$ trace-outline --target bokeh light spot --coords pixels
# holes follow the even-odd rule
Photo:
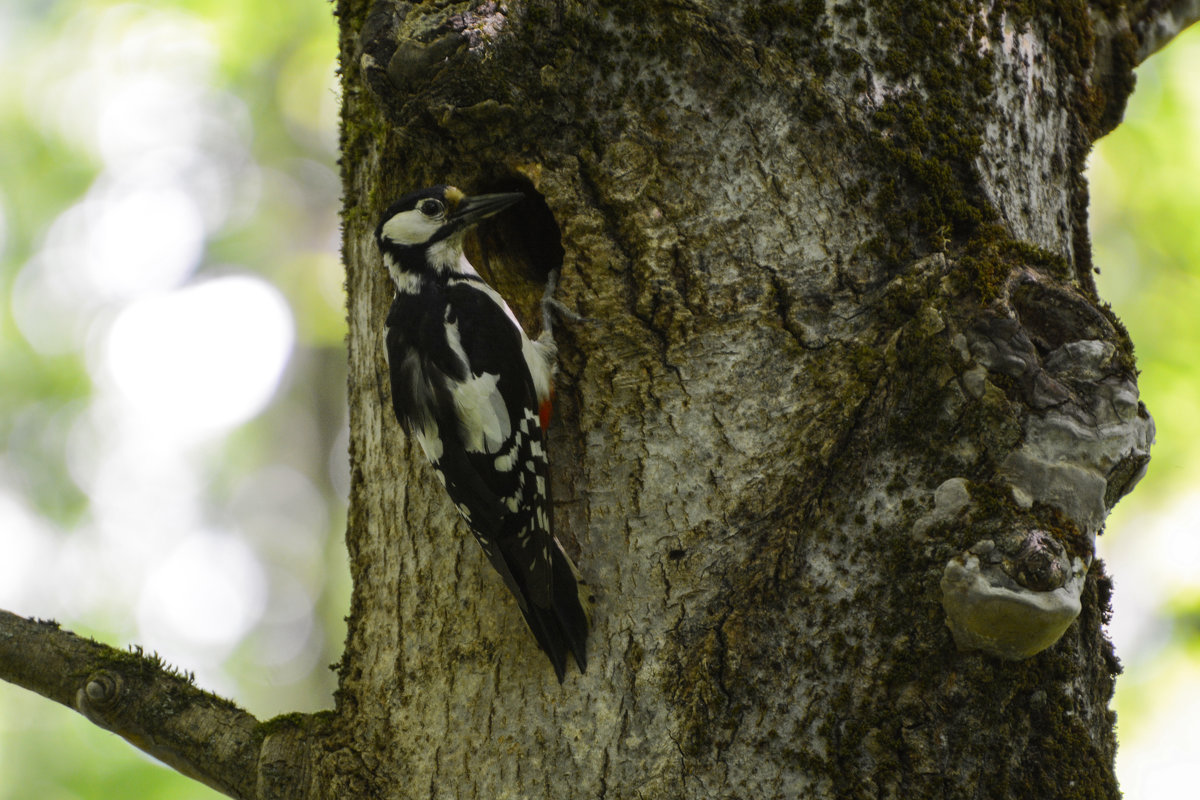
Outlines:
[[[185,539],[158,566],[144,586],[138,612],[139,626],[145,639],[163,644],[165,650],[203,650],[205,660],[224,656],[213,651],[231,649],[260,619],[266,604],[265,576],[252,550],[237,538],[222,533],[200,532]]]
[[[278,384],[294,344],[294,325],[289,307],[280,293],[265,281],[251,276],[232,276],[216,279],[133,303],[116,318],[109,334],[106,351],[108,372],[133,411],[164,434],[187,440],[223,430],[250,419],[266,406]]]

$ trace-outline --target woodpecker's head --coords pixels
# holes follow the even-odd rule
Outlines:
[[[520,193],[496,193],[469,197],[456,187],[441,185],[409,193],[388,208],[376,230],[377,243],[388,262],[389,270],[394,266],[411,271],[426,269],[443,270],[458,269],[461,261],[463,235],[468,228],[522,200],[524,195]]]

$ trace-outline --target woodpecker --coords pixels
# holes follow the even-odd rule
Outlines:
[[[513,595],[540,648],[545,652],[562,684],[570,652],[581,673],[586,670],[586,642],[589,624],[579,573],[552,533],[547,455],[543,439],[549,415],[556,350],[547,325],[539,340],[529,339],[505,300],[478,275],[463,253],[464,232],[476,224],[522,201],[520,192],[467,196],[455,187],[441,185],[406,194],[387,209],[376,230],[376,242],[396,290],[386,322],[386,345],[393,409],[404,431],[415,438],[487,557]]]

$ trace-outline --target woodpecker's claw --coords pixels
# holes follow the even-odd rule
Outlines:
[[[562,318],[572,322],[592,322],[593,320],[577,313],[558,300],[554,296],[556,292],[561,270],[555,269],[550,272],[547,278],[542,300],[542,327],[543,335],[552,340],[553,320],[553,312],[557,313]]]

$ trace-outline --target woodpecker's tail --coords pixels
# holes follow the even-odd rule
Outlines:
[[[590,624],[590,595],[576,568],[555,539],[547,534],[543,534],[546,538],[545,549],[549,557],[549,576],[546,576],[545,564],[538,564],[532,572],[521,575],[524,585],[518,595],[520,608],[536,640],[551,662],[560,683],[564,681],[569,653],[582,674],[586,671],[587,659],[586,647]],[[509,562],[510,573],[523,573],[522,564]],[[530,579],[545,587],[540,591],[531,591]]]

